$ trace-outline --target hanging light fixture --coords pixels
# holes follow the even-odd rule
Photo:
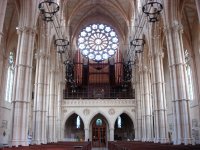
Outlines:
[[[163,5],[157,1],[153,1],[151,0],[151,1],[145,4],[142,8],[143,13],[145,13],[147,15],[148,19],[149,22],[153,22],[153,23],[157,21],[158,21],[158,20],[160,13],[163,9]]]
[[[50,22],[48,21],[53,21],[53,17],[55,13],[56,14],[59,10],[60,6],[59,8],[59,5],[51,0],[44,0],[43,2],[39,3],[38,7],[42,15],[42,19],[45,21]]]
[[[57,39],[55,40],[55,44],[57,47],[57,52],[61,54],[64,53],[66,49],[69,44],[69,41],[65,39]]]
[[[131,46],[134,46],[135,53],[139,53],[143,52],[143,47],[145,43],[146,42],[142,39],[136,39],[130,42]]]

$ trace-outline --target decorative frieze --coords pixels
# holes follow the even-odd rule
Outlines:
[[[100,107],[104,106],[105,107],[117,106],[126,107],[135,107],[135,99],[116,99],[112,100],[108,99],[107,100],[105,99],[89,100],[85,100],[79,99],[77,100],[68,100],[64,101],[62,106],[65,107],[75,106],[76,107],[84,107],[86,106],[91,107],[95,106]]]

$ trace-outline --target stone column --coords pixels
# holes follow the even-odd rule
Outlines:
[[[197,10],[199,21],[200,24],[200,1],[199,0],[195,0],[196,4]]]
[[[147,66],[143,66],[140,77],[141,83],[141,89],[142,107],[142,141],[152,141],[152,110],[151,106],[152,107],[150,87],[150,72]]]
[[[56,119],[55,112],[56,100],[57,96],[56,91],[56,71],[55,69],[51,69],[49,74],[50,76],[50,80],[49,89],[50,87],[49,96],[49,100],[48,117],[48,142],[54,142],[55,140],[56,133],[55,135],[55,133],[56,129],[55,131]]]
[[[4,66],[4,59],[6,58],[2,57],[5,55],[2,53],[3,51],[1,48],[3,47],[0,47],[0,96],[0,100],[3,100],[3,97],[5,96],[1,95],[4,92],[2,91],[5,87],[4,83],[7,83],[5,82],[4,81],[4,69],[5,71]],[[2,38],[4,34],[3,33],[3,27],[4,23],[5,15],[7,4],[7,0],[1,0],[0,3],[0,45],[2,42]]]
[[[46,97],[47,79],[47,61],[48,55],[43,52],[38,52],[36,57],[37,57],[36,71],[35,86],[35,92],[34,107],[33,114],[34,112],[33,127],[33,143],[37,144],[44,143],[45,143],[45,137],[46,131],[45,133],[46,127],[45,128],[46,120]]]
[[[140,100],[141,104],[141,120],[142,118],[141,122],[141,126],[142,130],[141,135],[142,141],[146,141],[146,129],[144,115],[145,114],[144,111],[144,96],[143,92],[144,94],[143,81],[143,73],[141,68],[140,67],[139,74],[140,88],[140,98],[141,102]]]
[[[184,53],[182,36],[183,28],[181,24],[180,24],[176,21],[174,21],[170,27],[166,27],[164,31],[165,31],[166,37],[168,54],[171,84],[172,101],[173,105],[174,121],[174,144],[179,144],[183,143],[187,145],[192,143],[191,134],[190,113],[189,99],[188,97],[186,79],[186,75],[185,58]]]
[[[62,106],[63,92],[64,82],[60,81],[58,84],[58,104],[57,108],[58,106],[57,113],[58,111],[57,120],[57,140],[59,141],[63,140],[61,138],[61,124],[62,120],[61,122],[62,114]],[[62,80],[62,69],[60,73],[60,79],[58,80]]]
[[[17,53],[15,69],[14,81],[13,90],[13,109],[12,130],[13,128],[12,135],[12,145],[27,145],[28,127],[28,121],[29,111],[28,109],[31,98],[31,85],[32,67],[33,51],[35,35],[35,30],[29,27],[19,27],[18,30],[18,42]]]
[[[142,121],[141,106],[141,94],[140,83],[139,68],[137,63],[136,65],[136,72],[135,77],[136,75],[135,84],[135,91],[136,107],[136,123],[135,127],[136,125],[135,129],[136,127],[135,132],[135,141],[141,141],[142,139]]]
[[[1,39],[3,35],[3,28],[5,16],[7,5],[7,0],[1,0],[0,3],[0,42],[1,44]]]
[[[154,127],[155,137],[154,142],[157,143],[167,143],[169,142],[168,138],[167,123],[166,105],[165,88],[164,76],[163,65],[163,60],[164,54],[161,49],[156,51],[156,47],[154,44],[157,44],[155,43],[154,43],[152,48],[152,55],[150,58],[152,66],[152,77],[153,95],[153,101],[154,107],[153,105],[154,111]],[[155,39],[152,41],[155,42],[159,43],[160,42]]]
[[[83,129],[85,130],[85,141],[88,141],[89,137],[89,129],[87,128]]]
[[[111,128],[109,129],[110,133],[110,140],[108,141],[114,141],[114,128]]]

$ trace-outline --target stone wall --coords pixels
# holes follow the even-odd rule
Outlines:
[[[81,117],[83,121],[84,125],[84,129],[89,131],[88,135],[88,136],[92,136],[90,134],[89,128],[90,130],[90,125],[92,120],[95,115],[99,114],[103,115],[106,119],[108,123],[108,130],[113,130],[114,132],[114,125],[117,118],[117,117],[123,113],[126,113],[131,119],[134,125],[135,121],[135,100],[131,99],[99,99],[85,100],[79,99],[81,100],[65,100],[62,105],[62,129],[61,133],[64,133],[64,129],[66,121],[71,115],[75,113]],[[89,138],[91,138],[86,136],[85,135],[85,140]],[[113,135],[110,135],[114,137],[114,133],[113,131]],[[64,138],[64,135],[62,135],[62,138]]]
[[[11,103],[5,101],[1,101],[0,108],[0,145],[5,145],[9,144],[9,142],[11,138],[11,123],[12,119],[11,115],[12,117],[11,112]]]

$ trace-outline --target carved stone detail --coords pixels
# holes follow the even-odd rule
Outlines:
[[[110,115],[114,115],[115,114],[115,110],[112,108],[111,109],[110,108],[108,112]]]
[[[84,109],[83,112],[84,115],[86,116],[90,114],[90,110],[88,109]]]
[[[67,110],[63,110],[63,113],[67,113]]]

